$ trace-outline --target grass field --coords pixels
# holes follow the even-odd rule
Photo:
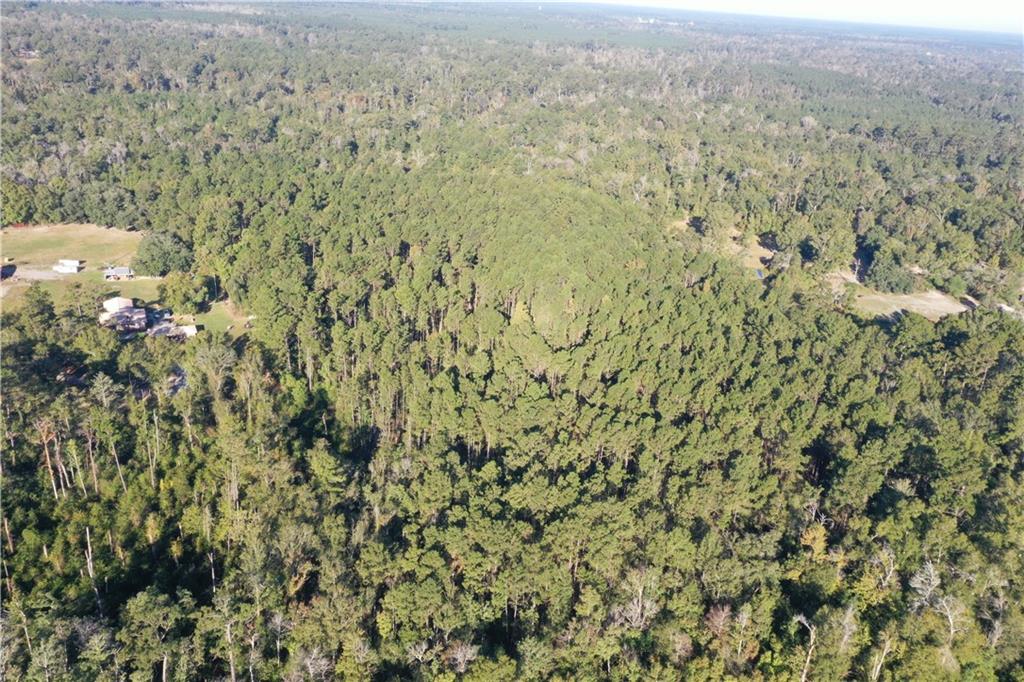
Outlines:
[[[853,305],[859,311],[876,316],[888,316],[900,311],[910,311],[921,315],[929,320],[936,321],[947,315],[963,313],[969,308],[952,297],[937,290],[908,294],[889,294],[863,288],[863,292],[855,294]]]
[[[106,265],[129,265],[137,250],[142,237],[141,233],[114,229],[88,224],[67,224],[63,225],[43,225],[19,228],[4,228],[0,234],[0,250],[5,258],[13,258],[16,264],[30,267],[49,268],[62,258],[84,260],[86,271],[100,271]]]
[[[4,263],[14,266],[13,277],[4,281],[0,289],[4,308],[9,310],[17,305],[26,290],[35,281],[56,297],[69,283],[86,281],[103,284],[110,295],[122,295],[151,303],[158,299],[159,278],[142,278],[121,282],[103,282],[102,271],[106,265],[129,265],[137,250],[143,234],[87,224],[67,224],[63,225],[43,225],[18,228],[4,228],[0,233],[0,254]],[[63,275],[53,272],[51,267],[61,258],[82,260],[85,268],[76,275]]]

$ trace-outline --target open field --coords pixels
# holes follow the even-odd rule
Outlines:
[[[69,282],[88,282],[105,287],[106,293],[140,299],[148,303],[157,301],[159,278],[139,278],[130,281],[103,282],[102,271],[106,265],[129,265],[136,252],[143,234],[87,224],[51,225],[5,228],[0,233],[0,253],[4,261],[12,258],[13,274],[0,285],[0,296],[6,309],[16,306],[27,288],[34,282],[38,282],[55,297],[59,296]],[[76,274],[63,274],[55,272],[50,268],[62,257],[84,261],[84,269]]]
[[[83,260],[87,271],[100,270],[106,265],[129,265],[137,250],[143,235],[138,232],[131,232],[87,224],[71,224],[57,225],[52,224],[17,228],[4,228],[0,234],[0,250],[5,258],[13,258],[19,266],[33,266],[48,269],[62,258]]]
[[[969,308],[951,296],[937,290],[908,294],[887,294],[864,288],[864,293],[855,294],[853,305],[860,311],[879,316],[887,316],[900,311],[907,311],[917,313],[930,320],[936,321],[947,315],[965,313]]]
[[[946,315],[963,313],[971,308],[946,293],[936,290],[932,290],[907,294],[897,294],[880,292],[860,284],[851,271],[830,273],[825,279],[837,294],[849,285],[852,289],[852,306],[857,312],[874,316],[888,316],[901,311],[907,311],[917,313],[930,320],[937,321]]]

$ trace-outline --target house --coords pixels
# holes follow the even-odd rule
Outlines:
[[[82,268],[82,261],[75,259],[60,259],[57,264],[52,267],[53,271],[64,274],[74,274],[79,272]]]
[[[115,313],[123,309],[134,307],[134,302],[131,298],[121,297],[113,297],[103,302],[103,309],[109,313]]]
[[[167,320],[161,320],[149,328],[147,332],[148,336],[163,337],[174,340],[183,340],[195,336],[198,332],[200,328],[196,325],[186,325],[178,326]]]
[[[146,329],[147,325],[147,320],[146,309],[130,307],[111,312],[100,314],[100,322],[107,325],[112,326],[119,331],[141,331]]]
[[[130,332],[147,330],[149,322],[149,315],[147,309],[140,307],[135,307],[133,299],[125,297],[112,297],[103,302],[104,312],[99,314],[99,324],[112,327],[121,332]]]
[[[104,271],[104,280],[108,281],[129,280],[134,279],[134,272],[131,268],[122,266],[108,266]]]
[[[179,333],[179,328],[169,320],[164,319],[158,321],[150,327],[147,333],[150,336],[159,337],[157,336],[172,337]]]

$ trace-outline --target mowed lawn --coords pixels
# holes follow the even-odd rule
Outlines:
[[[5,258],[13,258],[16,264],[49,269],[60,259],[76,259],[84,261],[86,271],[101,271],[105,265],[129,265],[137,250],[143,236],[141,232],[132,232],[88,224],[66,224],[62,225],[42,225],[19,228],[5,227],[0,234],[0,250]]]
[[[245,325],[249,318],[240,311],[228,300],[214,302],[207,311],[194,316],[195,323],[202,326],[206,330],[216,334],[221,333],[226,333],[232,338],[237,338],[245,332]]]

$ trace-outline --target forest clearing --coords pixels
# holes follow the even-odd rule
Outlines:
[[[884,293],[864,288],[854,295],[853,304],[855,308],[866,313],[881,316],[889,316],[902,311],[906,311],[918,314],[934,322],[948,315],[966,312],[970,308],[949,295],[937,290],[932,290],[907,294]]]
[[[725,251],[737,258],[743,266],[756,272],[767,273],[772,259],[775,253],[763,245],[756,236],[744,237],[735,227],[730,233],[726,243]]]
[[[5,227],[0,233],[0,256],[10,271],[0,283],[0,296],[7,311],[17,310],[27,289],[36,282],[55,298],[78,295],[82,287],[90,287],[91,294],[102,297],[121,296],[139,301],[145,306],[162,306],[160,287],[164,277],[140,275],[128,280],[104,281],[103,270],[106,265],[128,265],[134,260],[144,233],[91,224],[70,223]],[[183,316],[187,323],[194,324],[214,333],[228,332],[232,338],[241,335],[248,317],[228,300],[212,301],[204,312]],[[80,272],[72,274],[55,272],[51,265],[68,256],[81,260],[84,266]]]
[[[825,276],[822,281],[822,286],[830,286],[836,294],[842,293],[849,285],[852,289],[851,306],[853,310],[872,316],[888,317],[901,312],[913,312],[934,322],[948,315],[966,312],[972,308],[944,292],[934,289],[903,294],[882,292],[862,284],[851,271],[837,271]],[[770,272],[768,266],[774,253],[754,238],[743,240],[739,232],[735,230],[727,242],[724,251],[734,256],[745,268],[766,274]]]
[[[8,269],[0,286],[0,296],[8,310],[15,308],[28,287],[38,281],[44,289],[56,295],[74,283],[88,283],[94,287],[105,287],[105,292],[111,295],[120,295],[150,302],[156,302],[159,278],[143,277],[117,282],[103,282],[103,268],[108,265],[128,265],[134,257],[143,237],[142,233],[82,223],[50,224],[4,227],[0,233],[0,256]],[[72,258],[82,261],[83,267],[80,272],[73,274],[55,272],[52,267],[57,261],[64,258]]]

